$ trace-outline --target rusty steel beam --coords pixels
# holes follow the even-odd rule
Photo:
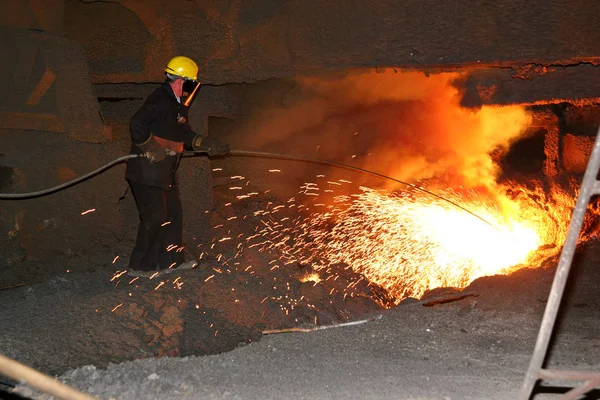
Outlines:
[[[600,372],[588,371],[559,370],[544,369],[540,371],[539,376],[540,379],[555,380],[562,380],[560,379],[569,380],[579,381],[600,380]]]
[[[20,112],[8,111],[0,107],[0,128],[4,129],[29,130],[55,132],[66,132],[65,120],[56,114],[42,112],[38,113],[32,112]]]
[[[555,373],[542,369],[560,306],[582,226],[589,202],[592,196],[600,194],[600,182],[596,178],[600,169],[600,128],[599,128],[591,155],[583,178],[579,195],[572,216],[566,239],[564,243],[544,314],[534,350],[519,396],[519,400],[529,400],[536,382],[543,377],[544,373],[552,375],[556,379],[580,376],[580,373],[572,372]],[[598,376],[593,376],[587,383],[597,383]]]
[[[36,105],[46,94],[54,82],[56,78],[56,74],[50,69],[46,69],[29,96],[26,103],[29,105]]]
[[[0,66],[0,73],[9,78],[14,83],[0,90],[0,128],[10,129],[64,132],[71,138],[78,141],[90,143],[105,143],[108,139],[108,132],[102,120],[100,106],[93,92],[89,77],[86,55],[82,47],[76,43],[60,36],[32,30],[23,30],[0,28],[0,57],[8,61]]]
[[[585,381],[582,385],[575,388],[567,392],[558,399],[560,400],[577,400],[582,395],[594,388],[600,386],[600,372],[581,371],[563,370],[541,370],[538,375],[539,379],[554,380],[562,380]]]
[[[560,400],[576,400],[580,398],[580,396],[600,385],[600,375],[598,375],[598,379],[584,382],[584,384],[579,387],[575,388],[568,392],[558,399]]]

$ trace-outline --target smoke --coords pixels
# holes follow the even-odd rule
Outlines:
[[[523,107],[483,107],[479,109],[465,109],[460,106],[460,93],[451,83],[461,75],[454,73],[442,73],[428,76],[420,72],[405,72],[388,69],[296,78],[295,87],[282,98],[280,106],[261,109],[246,126],[246,148],[269,151],[277,151],[341,162],[371,170],[405,181],[413,182],[426,180],[447,186],[474,189],[489,189],[494,187],[499,171],[492,158],[492,154],[507,150],[514,141],[523,135],[531,119]]]

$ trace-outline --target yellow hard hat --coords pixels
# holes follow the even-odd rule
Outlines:
[[[197,81],[198,65],[191,59],[187,57],[183,56],[176,56],[170,60],[165,68],[165,72],[169,74],[178,76],[188,80]]]

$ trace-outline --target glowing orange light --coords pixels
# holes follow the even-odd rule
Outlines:
[[[321,281],[321,279],[318,273],[313,271],[309,271],[303,275],[300,279],[301,282],[313,282],[316,284]]]
[[[346,189],[353,181],[330,176],[317,180],[325,186],[321,189],[316,183],[304,182],[297,197],[308,204],[289,204],[284,210],[270,202],[264,209],[253,213],[260,221],[253,236],[246,238],[247,247],[270,253],[280,266],[296,263],[311,266],[325,281],[336,282],[339,275],[332,276],[340,265],[349,267],[359,275],[387,290],[396,303],[409,296],[421,297],[427,290],[443,286],[463,288],[479,277],[510,272],[524,266],[537,266],[544,249],[553,244],[555,253],[563,243],[574,200],[559,191],[501,186],[498,181],[500,169],[490,154],[500,155],[525,133],[533,118],[525,107],[482,107],[477,110],[462,108],[460,94],[451,84],[460,74],[440,74],[429,77],[417,72],[372,72],[348,74],[340,79],[300,78],[298,83],[311,88],[311,98],[286,111],[276,110],[257,131],[265,131],[265,141],[281,141],[285,134],[291,141],[299,128],[297,121],[323,131],[323,148],[348,149],[354,163],[361,159],[363,168],[416,184],[398,193],[398,182],[386,181],[388,191],[363,188],[353,195],[332,196],[333,191]],[[347,121],[336,122],[334,117],[344,105],[349,109],[360,106],[377,108],[374,119],[385,118],[385,103],[398,103],[388,107],[389,124],[370,124],[375,131],[367,134],[389,140],[376,141],[359,154],[352,154],[355,148],[342,142],[340,132],[348,126]],[[434,192],[450,199],[454,204],[415,189],[422,182],[435,186]],[[327,123],[306,119],[306,110],[314,107]],[[292,213],[296,209],[299,218],[279,219],[276,211]],[[525,195],[517,198],[506,193],[522,190]],[[361,278],[347,284],[347,291],[356,287]],[[330,130],[336,137],[326,137]],[[318,102],[311,102],[315,93]]]

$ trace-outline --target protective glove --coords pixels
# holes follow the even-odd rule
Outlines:
[[[230,145],[222,143],[216,139],[208,137],[203,137],[197,136],[194,140],[193,147],[195,151],[203,151],[207,152],[209,156],[227,155],[230,151]]]
[[[144,152],[145,157],[149,159],[151,163],[159,162],[165,159],[167,155],[167,153],[164,148],[162,148],[152,135],[145,143],[136,145]]]

